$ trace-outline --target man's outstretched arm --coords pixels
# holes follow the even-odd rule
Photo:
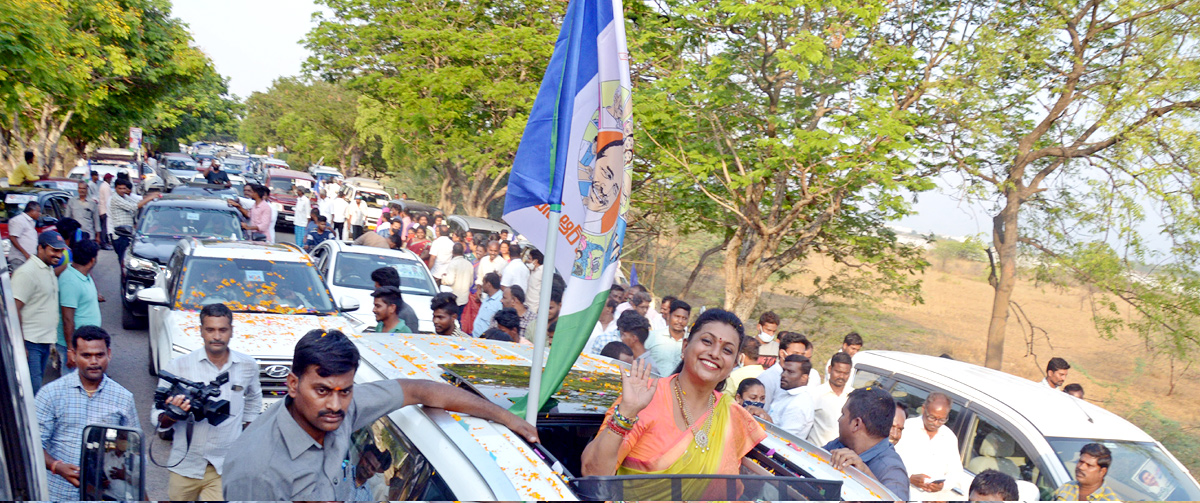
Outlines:
[[[422,404],[426,406],[440,408],[451,411],[466,413],[472,416],[500,423],[530,442],[539,442],[535,427],[523,419],[481,397],[456,387],[428,380],[398,379],[404,391],[404,405]]]

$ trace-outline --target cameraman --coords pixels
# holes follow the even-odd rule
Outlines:
[[[260,385],[258,364],[253,357],[228,349],[233,330],[232,325],[233,313],[222,303],[213,303],[203,307],[200,313],[201,331],[204,348],[171,361],[164,370],[189,381],[208,383],[222,373],[229,371],[229,379],[221,388],[221,394],[211,400],[229,400],[230,416],[215,427],[206,420],[194,422],[190,445],[186,438],[186,421],[177,422],[156,408],[152,412],[152,421],[156,421],[160,432],[174,430],[174,438],[168,463],[170,474],[168,494],[170,500],[222,500],[221,475],[225,457],[233,441],[240,435],[244,425],[258,417],[262,410],[262,394]],[[175,405],[189,412],[192,405],[182,394],[168,398],[166,403]],[[159,387],[171,385],[160,379]]]

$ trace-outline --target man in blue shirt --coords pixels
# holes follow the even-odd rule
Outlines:
[[[58,330],[58,349],[63,358],[64,366],[62,372],[66,372],[67,343],[78,328],[85,326],[103,326],[97,290],[90,274],[96,263],[100,244],[90,240],[79,240],[72,248],[71,266],[66,268],[58,278],[59,301],[61,313],[61,318]]]
[[[317,217],[317,225],[315,229],[309,233],[305,240],[305,250],[310,251],[327,239],[335,239],[335,235],[328,225],[328,220],[324,215]]]
[[[472,335],[475,337],[481,337],[485,331],[489,328],[493,317],[503,307],[502,303],[503,291],[500,286],[500,276],[494,272],[490,272],[483,277],[480,289],[486,295],[483,299],[473,326],[473,331]]]
[[[900,500],[909,500],[909,479],[904,463],[888,439],[895,413],[895,401],[885,390],[872,386],[851,391],[838,419],[839,437],[823,446],[832,454],[831,464],[836,468],[843,469],[847,466],[853,466],[867,475],[873,477],[886,487]]]

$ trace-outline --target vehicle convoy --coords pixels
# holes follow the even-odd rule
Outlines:
[[[1048,387],[1013,375],[967,363],[932,356],[888,351],[862,351],[854,356],[854,387],[877,386],[888,389],[896,400],[906,404],[913,416],[930,392],[939,391],[950,396],[953,402],[946,427],[954,431],[959,441],[965,473],[960,485],[966,489],[976,473],[989,468],[996,469],[1015,478],[1023,489],[1037,489],[1028,496],[1049,500],[1056,488],[1074,479],[1075,462],[1082,445],[1094,442],[1102,443],[1112,451],[1112,462],[1104,482],[1123,500],[1200,500],[1200,487],[1186,468],[1160,443],[1131,423],[1107,410]],[[1152,486],[1141,480],[1143,472],[1150,472],[1157,483]]]
[[[189,237],[179,241],[166,264],[156,275],[153,287],[139,290],[136,298],[149,305],[150,358],[149,371],[154,375],[172,359],[202,348],[198,314],[203,305],[218,302],[224,303],[234,312],[235,344],[240,351],[256,358],[261,370],[260,376],[265,404],[272,403],[286,395],[285,378],[289,371],[296,341],[311,329],[340,330],[346,333],[353,333],[353,323],[339,312],[358,310],[359,304],[352,297],[344,297],[336,303],[322,281],[308,255],[292,245],[225,241]]]
[[[353,434],[350,465],[358,465],[359,454],[370,446],[391,453],[393,479],[405,483],[391,486],[383,477],[369,479],[362,485],[378,500],[623,500],[648,488],[668,489],[661,499],[687,499],[669,496],[670,481],[681,482],[680,476],[638,477],[579,477],[582,449],[599,431],[605,412],[620,392],[619,366],[610,359],[582,354],[549,406],[539,414],[537,425],[541,444],[529,444],[502,425],[439,409],[411,406],[393,412]],[[475,393],[505,408],[527,390],[532,346],[481,339],[420,335],[397,337],[385,334],[366,334],[355,339],[362,357],[355,382],[402,378],[443,381]],[[733,491],[728,500],[887,500],[895,498],[876,481],[851,468],[847,473],[832,468],[827,452],[766,424],[768,438],[744,458],[742,473],[723,486]]]
[[[353,203],[357,198],[361,197],[367,205],[366,216],[366,227],[370,230],[374,230],[377,222],[380,218],[383,207],[387,205],[391,197],[386,189],[376,180],[358,177],[346,178],[342,183],[342,193],[348,201]]]
[[[126,329],[140,328],[145,322],[148,312],[145,304],[138,300],[137,293],[142,289],[152,287],[159,272],[166,264],[180,239],[194,237],[206,239],[239,241],[245,238],[241,227],[242,215],[221,199],[170,194],[146,204],[138,213],[132,239],[121,270],[122,314],[122,326]]]
[[[315,180],[309,173],[280,168],[271,168],[266,170],[265,184],[270,191],[268,201],[271,206],[278,214],[275,225],[276,229],[290,232],[293,228],[295,218],[294,207],[298,199],[292,191],[297,186],[312,190]]]
[[[359,309],[347,314],[355,319],[361,327],[374,327],[376,323],[373,312],[373,299],[374,284],[370,274],[380,267],[390,267],[396,270],[400,276],[403,301],[410,306],[417,317],[419,326],[408,328],[414,332],[433,333],[431,300],[439,291],[425,263],[411,251],[404,249],[393,250],[353,244],[337,240],[327,240],[312,250],[311,255],[319,273],[335,298],[352,297],[360,303]]]

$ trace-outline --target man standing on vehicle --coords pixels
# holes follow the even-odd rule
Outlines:
[[[210,164],[210,170],[205,175],[205,180],[210,184],[219,185],[228,188],[231,184],[230,180],[227,173],[221,171],[219,163],[214,158]]]
[[[1055,390],[1059,390],[1063,385],[1068,376],[1068,371],[1071,367],[1065,359],[1058,357],[1053,357],[1047,364],[1044,377],[1040,384],[1047,386]]]
[[[105,375],[111,356],[111,337],[103,328],[92,326],[78,328],[70,342],[73,361],[76,363],[77,371],[66,374],[47,385],[36,394],[36,412],[41,434],[45,465],[49,472],[49,501],[79,501],[80,470],[79,465],[83,430],[89,423],[104,423],[141,430],[132,393]]]
[[[311,210],[311,205],[307,189],[298,185],[295,189],[297,200],[294,209],[294,232],[295,244],[299,247],[303,248],[307,233],[307,227]]]
[[[122,226],[134,226],[136,212],[148,203],[161,197],[161,192],[155,192],[142,198],[140,202],[131,197],[132,185],[127,179],[120,179],[115,182],[116,196],[110,200],[110,227],[114,233],[116,228]],[[118,263],[123,265],[124,253],[131,243],[131,237],[115,237],[112,242],[117,255]]]
[[[49,360],[51,346],[57,341],[57,329],[60,320],[58,282],[52,266],[60,261],[66,244],[59,233],[51,230],[38,235],[36,254],[13,273],[11,279],[18,318],[22,329],[34,393],[42,386],[43,373]]]
[[[837,437],[823,446],[831,455],[831,465],[840,470],[850,465],[878,481],[902,501],[909,501],[909,489],[908,476],[901,458],[887,439],[895,406],[895,402],[887,391],[878,387],[867,387],[852,391],[848,396],[839,414],[837,430]]]
[[[473,337],[480,337],[491,325],[492,318],[502,307],[502,300],[503,292],[500,287],[500,278],[497,273],[491,272],[484,276],[480,290],[483,294],[483,299],[473,325]]]
[[[900,441],[894,446],[903,460],[910,479],[910,494],[921,500],[938,498],[930,494],[942,492],[948,481],[952,490],[955,486],[955,481],[963,472],[962,462],[960,457],[958,440],[954,432],[945,426],[951,412],[952,402],[948,396],[939,392],[929,394],[923,405],[921,417],[907,419]]]
[[[10,187],[27,186],[33,186],[33,182],[39,179],[38,175],[34,173],[32,166],[35,158],[33,151],[25,151],[24,156],[25,162],[17,164],[15,168],[10,174],[8,179]]]
[[[287,376],[288,397],[274,404],[243,432],[225,461],[224,499],[232,500],[349,500],[354,487],[354,474],[345,463],[352,443],[351,433],[404,406],[417,404],[462,413],[499,423],[531,443],[538,440],[535,428],[517,416],[465,390],[429,380],[403,379],[356,383],[355,375],[360,359],[358,347],[339,331],[313,330],[304,335],[295,346],[291,375]]]
[[[99,220],[98,203],[87,182],[81,181],[78,184],[78,196],[69,201],[67,207],[67,216],[74,219],[79,222],[81,231],[89,234],[94,240],[97,236],[97,229],[100,228]]]
[[[1054,491],[1053,498],[1057,501],[1118,501],[1119,499],[1109,486],[1104,483],[1112,458],[1110,450],[1100,443],[1090,443],[1083,446],[1079,454],[1074,475],[1076,480],[1067,482]]]
[[[200,333],[204,348],[171,360],[164,370],[182,378],[195,382],[208,383],[224,372],[229,374],[229,380],[220,387],[220,395],[213,400],[229,400],[230,416],[218,425],[214,426],[206,420],[193,422],[191,443],[186,440],[187,422],[177,422],[155,407],[151,412],[151,424],[157,424],[158,432],[175,431],[167,465],[171,466],[168,487],[168,499],[176,501],[210,501],[222,499],[222,476],[225,457],[245,425],[254,421],[262,410],[262,396],[258,364],[253,357],[229,348],[233,333],[233,313],[226,305],[219,303],[204,305],[200,312]],[[182,394],[168,398],[167,402],[188,411],[194,406]],[[158,386],[169,386],[168,382],[160,380]]]
[[[30,201],[25,204],[23,211],[9,220],[10,250],[8,258],[10,266],[14,271],[37,253],[36,247],[38,238],[37,227],[37,221],[41,216],[41,205],[35,201]]]
[[[848,354],[839,352],[834,355],[831,361],[831,368],[829,381],[817,388],[812,388],[808,390],[813,396],[815,409],[814,418],[814,426],[807,439],[818,445],[822,445],[838,435],[838,418],[849,394],[853,390],[847,385],[851,372],[852,360]],[[893,411],[889,410],[887,428],[881,436],[886,439],[890,426]]]
[[[98,209],[100,217],[100,227],[98,231],[101,243],[103,249],[112,249],[112,243],[109,234],[110,229],[107,222],[108,218],[109,208],[112,196],[112,187],[111,182],[113,178],[113,174],[109,173],[104,175],[102,182],[98,183],[98,187],[96,192],[97,196]],[[97,172],[93,171],[95,180]]]

